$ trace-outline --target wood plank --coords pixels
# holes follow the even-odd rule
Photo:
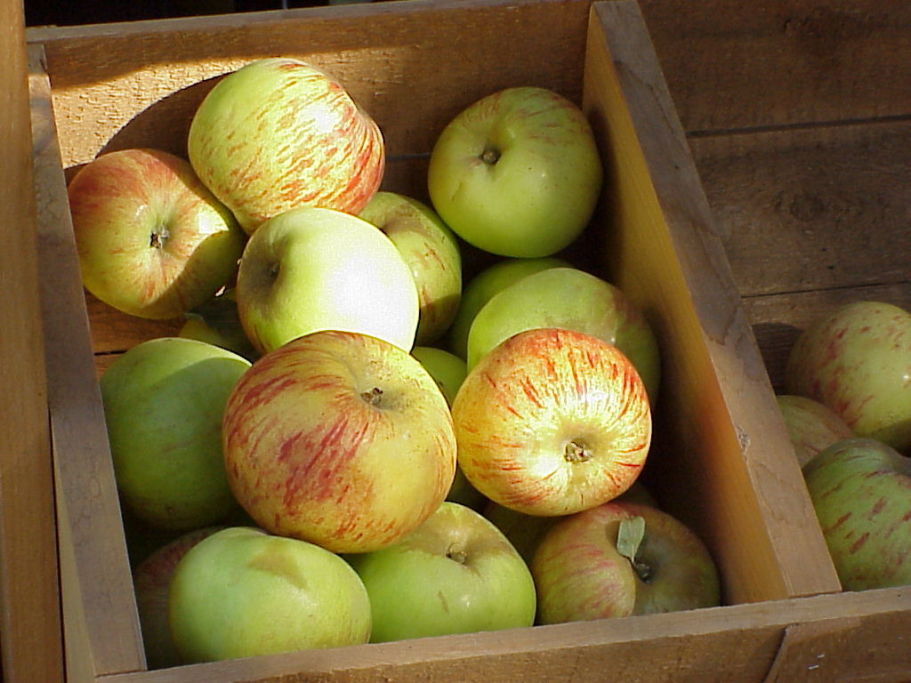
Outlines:
[[[617,215],[606,250],[619,286],[652,314],[662,346],[665,385],[678,389],[661,408],[683,439],[655,456],[688,485],[674,487],[674,495],[660,498],[667,509],[700,530],[728,577],[744,578],[727,586],[732,602],[781,598],[840,589],[747,319],[683,133],[645,31],[638,29],[636,3],[611,2],[596,6],[614,65],[589,60],[587,77],[599,85],[591,91],[624,102],[629,111],[608,105],[593,111],[596,126],[607,139],[608,171],[615,185],[609,204]],[[598,32],[590,34],[590,42],[604,40]],[[628,263],[645,264],[632,270],[623,268]],[[663,249],[676,256],[661,259]]]
[[[4,247],[0,251],[0,280],[4,296],[0,297],[0,481],[0,649],[3,681],[52,681],[62,679],[63,666],[52,465],[38,280],[36,226],[23,7],[17,0],[1,0],[0,11],[0,103],[0,146],[5,152],[0,168],[0,233]]]
[[[705,3],[688,0],[641,0],[641,6],[685,130],[718,130],[907,116],[911,108],[911,6],[906,0],[776,0],[746,5],[740,0],[714,0]]]
[[[57,488],[57,505],[60,518],[60,564],[67,674],[74,680],[90,680],[97,674],[135,670],[145,666],[113,468],[94,363],[87,315],[57,139],[50,88],[40,47],[31,47],[29,56],[35,176],[41,279],[36,291],[41,291],[48,388]]]
[[[911,282],[911,232],[908,228],[911,175],[908,152],[911,147],[911,119],[887,122],[692,138],[688,139],[723,239],[739,291],[744,296]]]

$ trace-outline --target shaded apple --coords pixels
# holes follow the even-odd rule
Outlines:
[[[819,451],[838,441],[855,436],[853,432],[835,412],[820,402],[803,396],[783,394],[776,396],[796,456],[801,467],[814,457]]]

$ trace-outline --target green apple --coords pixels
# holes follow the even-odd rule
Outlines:
[[[432,149],[428,171],[428,187],[432,204],[444,221],[465,241],[485,251],[509,257],[540,257],[554,254],[573,242],[588,224],[598,200],[603,180],[603,168],[591,126],[579,106],[554,91],[537,87],[512,87],[493,93],[465,108],[443,129]]]
[[[787,393],[806,396],[822,403],[835,411],[857,436],[875,438],[901,451],[911,447],[911,312],[889,303],[873,301],[856,301],[839,307],[830,313],[819,318],[802,333],[790,351],[786,366],[785,385]]]
[[[224,457],[230,485],[238,501],[261,528],[273,533],[303,539],[340,553],[367,552],[392,544],[422,523],[443,502],[452,484],[456,465],[456,446],[449,407],[437,384],[416,358],[393,344],[365,334],[325,330],[300,337],[261,357],[236,384],[224,412]]]
[[[150,149],[125,149],[101,155],[79,169],[67,187],[74,234],[83,282],[87,290],[103,302],[130,315],[153,319],[177,318],[211,297],[234,276],[246,237],[232,214],[199,180],[187,160],[162,151]]]
[[[535,617],[536,597],[533,580],[526,564],[509,542],[495,526],[474,510],[452,502],[444,502],[435,513],[420,526],[394,545],[378,551],[349,557],[349,561],[361,577],[370,598],[373,620],[373,642],[380,642],[430,636],[532,626]]]
[[[526,276],[548,268],[562,266],[569,267],[570,263],[562,259],[554,257],[542,257],[540,258],[508,258],[497,262],[487,267],[468,280],[463,289],[460,304],[446,337],[447,347],[454,353],[462,358],[467,358],[467,343],[470,327],[478,311],[497,293]]]
[[[384,142],[380,130],[368,113],[358,107],[340,82],[317,68],[291,57],[257,59],[221,78],[209,92],[193,115],[187,139],[189,161],[205,185],[233,212],[243,229],[252,234],[263,221],[299,206],[315,206],[336,209],[355,214],[362,209],[377,190],[383,176],[385,160]]]
[[[237,310],[236,298],[232,289],[219,294],[186,314],[184,323],[178,331],[178,336],[207,342],[232,351],[251,360],[255,359],[258,355],[244,332]]]
[[[329,209],[301,207],[276,216],[261,225],[247,243],[240,264],[236,289],[238,313],[247,337],[260,353],[268,352],[295,338],[321,330],[342,330],[372,335],[409,351],[413,346],[419,318],[418,293],[410,269],[391,240],[373,225],[355,216]]]
[[[231,527],[216,532],[194,545],[177,564],[169,588],[169,623],[174,643],[182,661],[189,663],[220,660],[308,649],[336,647],[366,643],[369,639],[371,628],[370,602],[363,584],[355,572],[341,557],[316,545],[296,539],[274,536],[250,527]]]
[[[546,532],[535,551],[531,566],[538,594],[538,621],[545,624],[685,610],[719,605],[721,600],[719,575],[711,554],[698,536],[693,531],[669,514],[651,506],[635,503],[614,501],[558,520]]]
[[[852,438],[836,442],[820,452],[802,468],[805,480],[828,547],[843,588],[849,591],[911,584],[911,460],[886,444],[870,438]]]
[[[529,275],[493,296],[475,316],[469,333],[467,362],[469,369],[501,342],[518,332],[535,328],[558,327],[586,333],[616,346],[631,360],[645,385],[652,405],[657,401],[660,378],[660,356],[657,340],[642,311],[615,286],[596,276],[576,268],[554,267]]]
[[[811,460],[818,452],[836,442],[855,436],[853,432],[844,422],[837,413],[818,401],[802,396],[786,394],[781,394],[776,396],[795,454],[801,467]]]
[[[106,422],[117,485],[124,505],[146,523],[166,529],[187,530],[217,523],[233,511],[237,505],[228,486],[222,454],[222,415],[229,395],[235,384],[251,365],[248,360],[225,349],[193,339],[168,337],[148,340],[133,347],[115,360],[102,375],[100,382]]]
[[[420,314],[415,343],[423,345],[436,341],[450,326],[458,309],[462,286],[462,266],[459,245],[452,232],[432,209],[416,199],[392,192],[377,192],[358,216],[375,225],[387,235],[400,252],[411,270],[419,295]]]

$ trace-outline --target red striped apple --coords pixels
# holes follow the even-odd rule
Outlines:
[[[462,239],[478,248],[498,255],[514,257],[539,257],[552,255],[570,244],[586,227],[594,210],[602,186],[603,170],[591,126],[579,106],[557,93],[540,87],[513,87],[490,94],[461,111],[441,132],[432,150],[428,170],[428,187],[432,204],[441,217]]]
[[[511,509],[534,515],[565,515],[599,505],[625,492],[640,474],[650,445],[652,421],[646,389],[630,360],[613,345],[588,334],[557,328],[539,328],[518,333],[502,342],[470,370],[453,403],[452,412],[458,446],[458,462],[469,482],[489,499]]]
[[[186,160],[168,153],[151,149],[127,149],[101,155],[81,168],[69,183],[67,190],[83,283],[89,292],[112,307],[134,316],[155,319],[176,318],[209,299],[234,277],[245,238],[233,215],[199,180]]]
[[[911,447],[911,313],[895,305],[873,301],[854,301],[813,322],[800,336],[790,351],[786,367],[785,384],[788,393],[806,396],[822,403],[838,414],[857,436],[875,438],[901,451]]]
[[[188,136],[188,158],[202,181],[234,213],[243,229],[251,234],[263,221],[297,206],[319,206],[357,214],[380,186],[384,169],[384,144],[381,132],[369,114],[357,106],[340,82],[322,71],[297,59],[277,57],[256,60],[222,78],[202,101],[192,120]]]
[[[545,624],[675,611],[720,605],[720,582],[716,566],[707,548],[695,533],[671,515],[649,505],[615,501],[561,519],[548,529],[538,545],[530,565],[538,593],[538,621]]]
[[[820,402],[803,396],[784,394],[776,397],[781,412],[796,456],[801,467],[811,460],[816,454],[828,446],[841,440],[855,436],[853,432],[835,412]]]
[[[310,541],[336,552],[368,552],[390,544],[422,523],[443,502],[452,483],[456,464],[456,446],[448,405],[438,386],[416,358],[391,343],[363,334],[326,330],[303,336],[261,357],[238,382],[229,398],[224,415],[224,450],[228,481],[237,499],[259,526],[273,533]]]

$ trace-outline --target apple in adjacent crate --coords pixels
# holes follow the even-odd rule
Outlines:
[[[847,590],[858,590],[911,584],[911,458],[904,456],[890,446],[874,439],[857,437],[840,441],[819,452],[803,469],[805,480],[828,547],[843,588]]]
[[[335,552],[366,552],[390,545],[422,523],[444,500],[452,484],[456,463],[456,444],[448,405],[439,387],[417,359],[395,345],[372,336],[350,332],[326,331],[302,336],[261,357],[236,384],[224,412],[224,453],[229,482],[235,497],[259,526],[270,532],[314,542]]]
[[[462,287],[462,268],[460,248],[453,233],[432,209],[420,201],[404,195],[385,191],[376,193],[358,216],[375,225],[386,234],[395,245],[410,268],[418,291],[420,311],[415,343],[425,345],[437,340],[450,326],[458,309]]]
[[[419,318],[419,298],[410,269],[391,240],[373,225],[355,216],[332,209],[302,207],[282,213],[262,224],[246,244],[240,264],[235,292],[239,316],[247,337],[260,353],[268,352],[297,337],[321,330],[342,330],[372,335],[409,351],[413,346]]]
[[[384,170],[385,156],[382,132],[367,112],[357,106],[339,81],[301,60],[285,57],[258,59],[223,77],[208,93],[193,116],[188,135],[189,160],[202,182],[234,213],[243,229],[252,234],[263,221],[300,206],[319,206],[356,214],[364,207],[380,186]]]
[[[540,541],[530,565],[538,593],[538,622],[545,624],[686,610],[719,605],[721,600],[719,575],[711,554],[698,536],[673,516],[652,506],[636,503],[615,501],[557,520]]]
[[[497,293],[528,275],[550,268],[559,266],[570,267],[570,262],[556,257],[541,257],[539,258],[509,258],[501,260],[483,269],[467,281],[463,288],[459,307],[446,336],[446,346],[454,353],[464,359],[467,359],[467,343],[470,327],[478,311]]]
[[[488,498],[504,506],[529,514],[552,516],[569,514],[609,501],[627,490],[640,474],[650,446],[652,422],[647,392],[633,364],[617,347],[589,334],[558,328],[539,328],[520,332],[500,343],[470,370],[453,403],[452,414],[457,440],[459,465],[471,484]]]
[[[69,183],[67,190],[76,246],[84,287],[101,301],[127,314],[150,319],[176,318],[210,298],[234,276],[246,237],[231,213],[199,180],[186,160],[169,153],[152,149],[126,149],[101,155],[80,168]]]
[[[441,132],[431,152],[428,171],[428,191],[435,210],[455,233],[475,247],[498,255],[514,257],[539,257],[552,255],[572,243],[587,226],[599,198],[603,177],[603,168],[593,133],[587,118],[575,103],[548,89],[528,86],[503,89],[480,99],[459,113]]]
[[[349,646],[368,642],[371,629],[370,601],[363,584],[352,568],[338,555],[306,541],[272,535],[251,527],[229,527],[212,534],[188,550],[175,568],[169,590],[169,624],[174,643],[183,663],[213,661],[309,649]]]
[[[837,413],[857,436],[875,438],[901,451],[911,448],[911,313],[893,304],[874,301],[856,301],[842,306],[817,320],[803,331],[788,355],[785,378],[785,388],[788,393],[806,396],[822,403]]]
[[[150,339],[132,347],[110,364],[99,381],[117,485],[123,503],[136,517],[155,527],[183,531],[217,523],[236,510],[237,505],[228,486],[222,455],[222,416],[229,395],[235,384],[251,365],[250,361],[228,350],[197,340],[175,337]]]
[[[370,599],[373,618],[372,642],[382,642],[422,637],[533,626],[536,609],[535,587],[527,565],[503,534],[489,521],[471,508],[452,502],[444,502],[434,514],[412,532],[393,545],[375,552],[351,556],[347,558],[363,581]]]
[[[493,296],[476,315],[469,331],[467,364],[470,369],[502,341],[520,331],[545,327],[559,327],[586,333],[617,346],[633,363],[646,387],[651,403],[655,406],[660,382],[660,352],[656,337],[640,309],[617,287],[594,275],[573,267],[554,267],[527,276]]]
[[[169,585],[175,569],[180,559],[194,546],[205,538],[225,527],[211,526],[186,532],[170,542],[158,548],[136,566],[133,572],[133,582],[145,653],[149,669],[166,668],[179,665],[181,661],[171,635],[168,616]]]
[[[832,444],[847,438],[855,436],[853,432],[835,412],[820,402],[803,396],[787,394],[779,394],[776,398],[798,461],[801,467],[811,460],[817,453]]]

